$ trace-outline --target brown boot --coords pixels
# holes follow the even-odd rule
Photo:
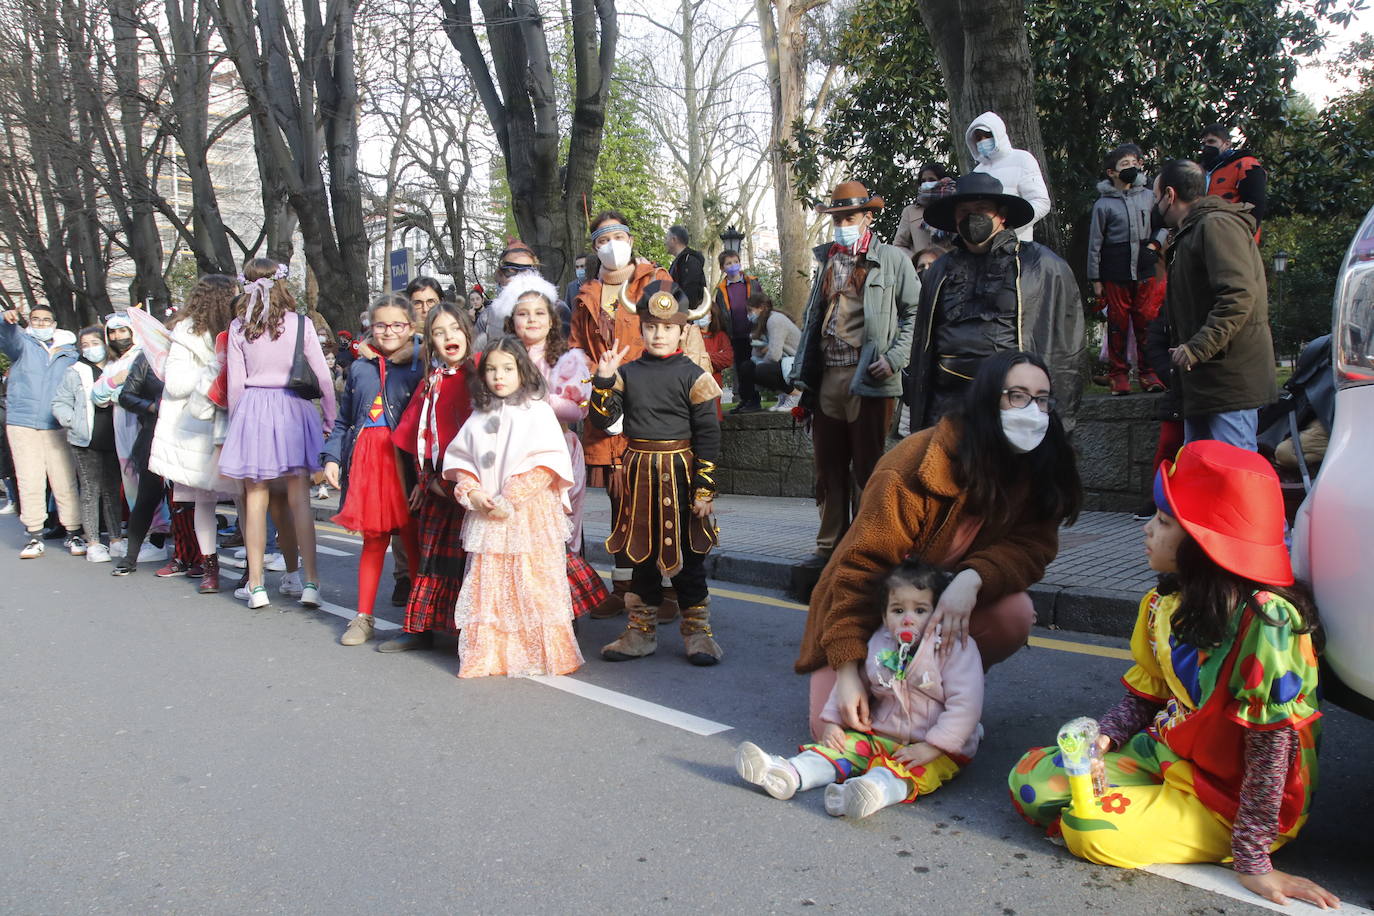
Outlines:
[[[662,624],[669,623],[678,618],[680,609],[675,588],[668,586],[664,586],[662,594],[662,600],[658,609],[658,622]]]
[[[602,659],[609,661],[624,661],[651,655],[656,651],[657,609],[646,606],[638,596],[632,593],[626,593],[624,600],[629,619],[626,629],[619,638],[602,649]]]
[[[212,594],[220,592],[220,574],[217,554],[212,554],[203,555],[202,562],[204,574],[198,587],[199,594]]]
[[[611,593],[598,605],[589,612],[589,616],[593,619],[607,619],[617,617],[626,610],[626,596],[631,582],[627,580],[613,580]]]
[[[685,649],[688,661],[697,666],[709,666],[717,664],[723,656],[722,650],[713,638],[710,622],[709,599],[702,604],[694,607],[681,609],[682,619],[680,625],[680,631],[684,637]]]

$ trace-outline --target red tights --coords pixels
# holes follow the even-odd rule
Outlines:
[[[365,533],[358,573],[358,613],[372,615],[385,561],[386,551],[392,537],[391,533]],[[413,582],[418,574],[419,548],[416,524],[413,519],[399,531],[406,548],[408,571]]]

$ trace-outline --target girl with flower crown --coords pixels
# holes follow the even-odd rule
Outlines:
[[[317,383],[324,410],[324,427],[332,427],[337,406],[331,376],[313,324],[300,313],[285,281],[287,266],[267,258],[255,258],[245,265],[242,280],[244,291],[234,304],[237,316],[230,325],[227,350],[229,424],[220,458],[220,475],[243,481],[245,492],[243,527],[248,564],[249,608],[261,608],[270,602],[263,580],[269,483],[284,479],[305,575],[300,603],[310,608],[321,605],[313,515],[310,503],[310,475],[321,468],[323,433],[320,416],[311,402],[288,388],[298,347]]]

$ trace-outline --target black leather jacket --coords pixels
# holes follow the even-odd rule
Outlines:
[[[139,430],[130,458],[140,470],[147,468],[157,415],[163,392],[163,381],[151,370],[145,354],[141,352],[131,364],[118,398],[119,406],[138,416]]]

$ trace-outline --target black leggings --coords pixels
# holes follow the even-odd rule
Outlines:
[[[126,565],[136,566],[138,555],[155,513],[165,497],[165,483],[163,478],[144,467],[140,472],[136,499],[130,512],[127,530],[127,542]]]

